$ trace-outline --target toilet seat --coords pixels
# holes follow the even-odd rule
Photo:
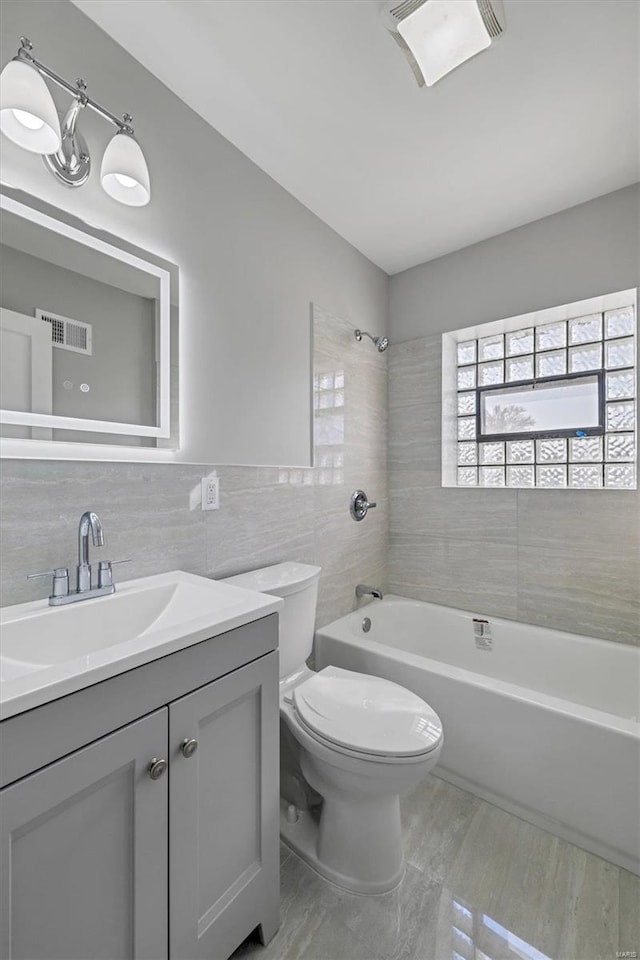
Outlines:
[[[297,720],[313,738],[344,753],[375,761],[420,760],[439,746],[442,738],[442,725],[437,715],[426,702],[402,686],[384,679],[330,666],[306,679],[292,691],[292,701]]]

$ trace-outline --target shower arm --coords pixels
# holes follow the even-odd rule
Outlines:
[[[357,342],[360,342],[364,336],[369,338],[380,353],[384,352],[387,348],[389,344],[389,339],[385,336],[374,336],[367,332],[359,329],[354,329],[354,337]]]
[[[376,338],[366,331],[363,331],[357,328],[354,332],[354,336],[356,341],[360,342],[363,336],[367,337],[375,344],[377,344],[377,340],[380,338]]]

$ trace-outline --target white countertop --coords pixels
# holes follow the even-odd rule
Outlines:
[[[174,571],[118,584],[115,594],[58,607],[49,607],[47,599],[3,608],[0,612],[0,719],[5,719],[266,616],[283,609],[282,599],[180,571]]]

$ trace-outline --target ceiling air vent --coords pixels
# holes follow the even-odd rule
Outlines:
[[[425,0],[400,0],[400,3],[395,0],[389,4],[389,13],[398,21],[403,19],[413,12],[425,2]]]
[[[381,10],[381,15],[387,31],[400,48],[409,64],[420,88],[426,84],[421,70],[408,45],[398,31],[398,23],[421,6],[426,0],[388,0]]]
[[[452,70],[491,45],[506,30],[502,0],[387,0],[380,11],[385,28],[403,52],[420,86],[431,86]]]
[[[70,351],[87,355],[92,355],[92,325],[38,308],[35,312],[36,318],[51,325],[51,337],[53,346]]]
[[[477,0],[479,11],[490,37],[494,39],[499,36],[504,32],[504,19],[500,22],[496,5],[488,0]]]

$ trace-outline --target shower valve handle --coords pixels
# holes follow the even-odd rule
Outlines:
[[[364,519],[369,509],[373,509],[377,506],[376,502],[369,502],[366,493],[362,490],[355,490],[351,496],[350,503],[350,511],[352,518],[356,521],[360,521]]]

